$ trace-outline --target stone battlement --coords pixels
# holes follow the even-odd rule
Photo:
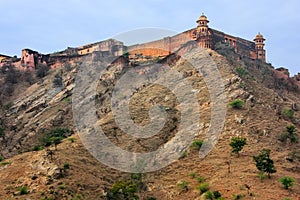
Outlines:
[[[252,42],[244,39],[226,34],[217,30],[211,29],[208,25],[209,21],[203,13],[197,21],[197,27],[173,36],[142,44],[138,44],[126,47],[122,42],[112,39],[86,45],[74,48],[70,47],[63,51],[53,53],[45,55],[39,53],[39,52],[28,49],[22,50],[21,60],[14,65],[21,70],[34,70],[38,63],[45,63],[53,68],[59,66],[64,62],[77,61],[81,59],[81,57],[94,52],[98,52],[102,55],[107,55],[118,56],[122,55],[126,52],[128,52],[131,58],[147,58],[164,57],[169,55],[174,52],[189,41],[195,41],[201,48],[215,49],[218,44],[225,44],[233,49],[235,52],[243,57],[247,57],[264,62],[266,61],[266,53],[264,49],[264,42],[265,40],[261,34],[258,34]],[[9,60],[11,57],[0,55],[0,61]]]
[[[216,45],[220,43],[226,44],[234,49],[235,52],[243,56],[249,57],[253,59],[257,59],[266,62],[266,53],[264,49],[264,42],[265,40],[261,34],[258,34],[254,40],[254,42],[250,41],[237,37],[209,28],[208,24],[209,22],[205,15],[201,15],[197,21],[198,25],[196,28],[192,29],[171,37],[166,37],[162,39],[142,44],[133,45],[128,47],[128,51],[132,56],[137,55],[149,56],[154,57],[166,56],[180,48],[184,44],[189,41],[193,40],[197,42],[200,47],[204,48],[215,49]]]

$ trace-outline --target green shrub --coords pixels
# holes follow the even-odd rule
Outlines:
[[[258,170],[262,173],[267,173],[270,179],[270,174],[273,173],[277,172],[276,171],[273,160],[270,157],[270,149],[263,149],[258,156],[253,156],[254,161],[256,162],[256,166]]]
[[[221,200],[225,199],[221,197],[221,193],[218,191],[210,192],[212,191],[207,191],[204,196],[206,200]]]
[[[241,67],[237,67],[236,70],[237,74],[240,76],[244,76],[248,74],[248,72],[245,68]]]
[[[0,167],[11,164],[11,162],[1,162],[0,165]]]
[[[235,109],[241,109],[243,107],[244,103],[244,101],[240,99],[237,99],[229,103],[230,106]]]
[[[286,126],[286,132],[288,133],[288,137],[292,143],[297,143],[298,141],[298,139],[295,132],[296,132],[296,127],[292,125],[288,126]]]
[[[64,190],[65,188],[65,186],[63,185],[59,185],[59,189]]]
[[[284,109],[283,112],[283,116],[289,118],[293,118],[294,114],[294,111],[290,109]]]
[[[214,196],[212,192],[211,191],[207,191],[204,196],[206,200],[214,200]]]
[[[124,52],[123,55],[125,58],[129,58],[130,54],[129,52]]]
[[[244,198],[244,195],[242,194],[234,194],[233,197],[234,200],[240,200]]]
[[[49,138],[49,140],[51,143],[52,144],[56,145],[55,146],[56,149],[57,145],[61,143],[61,141],[66,137],[60,136],[58,137],[53,137]]]
[[[207,179],[203,176],[200,176],[195,179],[199,182],[197,183],[202,183]]]
[[[51,130],[50,130],[42,134],[39,139],[42,146],[46,146],[46,147],[51,145],[54,144],[56,145],[61,142],[61,140],[67,137],[73,133],[68,129],[66,128],[56,128]]]
[[[286,133],[283,133],[279,135],[278,140],[282,142],[286,142],[288,139],[292,142],[290,143],[298,143],[298,138],[295,132],[296,132],[295,127],[296,126],[291,125],[290,126],[286,126]]]
[[[189,182],[182,180],[180,181],[178,181],[176,185],[179,189],[184,190],[188,190],[188,188]]]
[[[146,184],[143,181],[143,174],[141,173],[131,173],[130,178],[131,178],[131,182],[136,185],[138,190],[146,190],[147,188]]]
[[[1,155],[0,158],[0,162],[4,160],[4,159]]]
[[[216,199],[218,199],[222,196],[220,192],[218,191],[213,191],[213,194]]]
[[[192,178],[195,178],[197,175],[197,173],[193,172],[188,175]]]
[[[63,100],[68,103],[72,102],[72,97],[70,96],[63,99]]]
[[[236,153],[239,157],[239,153],[247,143],[246,140],[246,138],[234,137],[231,140],[231,141],[229,145],[232,147],[232,153]]]
[[[291,125],[290,126],[286,126],[286,131],[290,134],[294,134],[295,132],[295,126]]]
[[[128,199],[133,200],[138,200],[139,198],[136,194],[137,190],[137,186],[131,182],[129,181],[119,181],[114,184],[113,185],[111,189],[107,192],[107,199],[114,200]]]
[[[32,151],[38,151],[43,150],[43,147],[39,146],[40,145],[35,145],[32,149]]]
[[[200,192],[200,194],[202,194],[208,191],[209,189],[209,184],[205,182],[203,183],[202,183],[197,186],[197,190],[201,191]]]
[[[66,170],[70,169],[70,164],[69,163],[65,163],[63,166],[63,169]]]
[[[279,180],[280,184],[281,183],[285,189],[289,189],[288,188],[293,186],[295,183],[295,179],[294,179],[290,177],[281,177]]]
[[[20,194],[20,195],[24,195],[29,193],[28,187],[27,186],[23,186],[23,187],[18,188],[18,190]]]
[[[69,140],[72,144],[73,143],[76,141],[76,138],[68,138],[68,142]]]
[[[194,140],[190,146],[193,150],[194,149],[199,150],[203,144],[203,141],[201,140]]]

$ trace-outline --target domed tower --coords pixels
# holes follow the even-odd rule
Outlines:
[[[200,47],[205,48],[212,48],[212,43],[211,32],[209,29],[208,25],[209,21],[206,16],[202,13],[202,14],[197,21],[196,21],[198,25],[194,32],[193,33],[193,39],[199,42]]]
[[[263,61],[264,62],[266,62],[266,53],[264,49],[265,43],[264,44],[265,40],[262,34],[258,33],[258,36],[257,34],[255,39],[254,39],[257,56],[257,59],[259,59]]]
[[[196,22],[198,23],[197,29],[201,35],[207,35],[208,33],[208,25],[209,21],[205,15],[203,13]]]

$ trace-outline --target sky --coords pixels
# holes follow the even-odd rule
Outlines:
[[[252,40],[258,32],[262,33],[266,39],[267,61],[276,67],[287,67],[293,75],[300,72],[300,61],[299,57],[300,41],[300,0],[287,0],[283,1],[273,0],[253,0],[249,1],[231,0],[171,0],[146,0],[142,1],[134,0],[109,0],[105,1],[97,0],[0,0],[0,54],[20,56],[22,49],[29,48],[44,53],[50,53],[63,50],[69,47],[75,47],[107,39],[124,32],[142,28],[154,27],[173,31],[178,33],[196,27],[196,20],[204,12],[210,21],[210,27],[235,36]]]

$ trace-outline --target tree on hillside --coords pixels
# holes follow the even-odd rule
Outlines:
[[[230,144],[229,144],[232,148],[232,153],[236,153],[238,156],[239,158],[239,153],[247,143],[246,140],[246,138],[237,137],[233,137],[231,140]]]
[[[295,132],[296,132],[295,127],[296,126],[291,125],[286,127],[286,132],[288,133],[288,137],[291,141],[293,143],[297,143],[298,141],[298,139]]]
[[[286,126],[286,132],[282,134],[279,135],[279,139],[281,142],[285,142],[289,139],[291,143],[298,143],[298,138],[296,134],[296,129],[295,129],[296,127],[292,125],[288,126]]]
[[[276,173],[276,170],[274,165],[274,161],[270,158],[270,154],[271,150],[269,149],[263,149],[258,156],[254,156],[253,158],[256,163],[256,166],[258,170],[262,173],[267,173],[267,174],[270,179],[272,173]]]

